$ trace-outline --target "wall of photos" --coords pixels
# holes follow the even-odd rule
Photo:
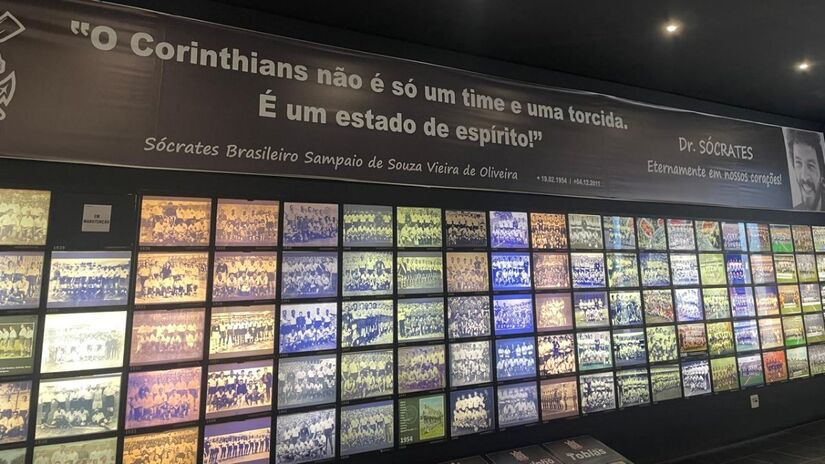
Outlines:
[[[134,250],[47,249],[47,235],[62,233],[49,226],[50,192],[0,189],[0,459],[5,462],[112,462],[264,462],[295,463],[336,458],[595,413],[783,382],[825,373],[825,326],[820,282],[825,282],[825,226],[732,222],[664,217],[605,216],[572,212],[473,211],[418,207],[142,196]]]

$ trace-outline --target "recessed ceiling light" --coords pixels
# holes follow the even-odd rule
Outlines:
[[[811,66],[810,62],[806,61],[802,61],[802,62],[797,63],[795,67],[799,71],[805,72],[809,70],[810,70]]]
[[[678,33],[681,27],[681,26],[678,22],[674,21],[670,21],[665,24],[664,28],[665,32],[672,35]]]

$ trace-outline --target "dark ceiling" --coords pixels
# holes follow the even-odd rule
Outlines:
[[[609,0],[599,1],[495,0],[341,1],[304,0],[296,1],[246,0],[217,0],[218,2],[326,25],[470,54],[736,106],[801,119],[825,126],[825,0]],[[680,34],[666,38],[662,26],[669,19],[681,21]],[[813,64],[808,73],[796,72],[794,65],[805,58]]]

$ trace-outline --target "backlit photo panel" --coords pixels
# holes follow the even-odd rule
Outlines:
[[[760,348],[760,340],[758,327],[756,319],[750,319],[746,320],[733,321],[734,338],[737,352],[740,353],[754,351],[758,351]]]
[[[636,219],[636,227],[638,239],[638,247],[642,250],[657,250],[662,251],[667,250],[667,240],[665,219],[661,218],[640,217]]]
[[[546,289],[562,289],[570,287],[570,280],[568,256],[567,253],[534,253],[533,257],[534,271],[533,269],[534,287],[539,290]]]
[[[818,276],[816,264],[815,255],[811,254],[796,254],[796,268],[799,282],[806,283],[815,282],[818,280]]]
[[[438,252],[398,252],[397,257],[397,294],[415,294],[438,293],[443,292],[443,273],[442,254]]]
[[[737,365],[735,357],[732,356],[728,357],[711,359],[711,367],[713,383],[713,388],[714,392],[719,392],[737,390],[739,387],[739,382]]]
[[[536,327],[538,332],[546,332],[573,329],[572,298],[570,293],[545,293],[545,294],[535,294]]]
[[[531,288],[531,276],[530,253],[511,253],[495,252],[491,253],[492,283],[492,287],[494,291],[505,290],[526,290]]]
[[[722,286],[727,284],[725,263],[723,255],[720,253],[701,253],[699,256],[699,265],[702,285],[709,286]]]
[[[255,201],[224,199],[219,199],[217,209],[216,236],[216,247],[260,247],[277,246],[279,232],[278,227],[280,202],[260,200]]]
[[[441,210],[437,208],[397,207],[397,227],[396,231],[397,237],[397,246],[400,248],[417,248],[442,247],[442,239]]]
[[[120,396],[121,373],[83,377],[76,377],[41,381],[39,387],[35,435],[36,439],[76,436],[115,431],[118,427]]]
[[[450,339],[466,338],[490,335],[490,313],[491,309],[490,298],[487,296],[463,296],[459,297],[450,297],[447,299],[448,313],[448,331]]]
[[[423,346],[406,346],[398,349],[398,390],[400,394],[439,389],[446,387],[446,370],[445,349],[444,345],[427,345]]]
[[[86,463],[103,464],[115,464],[117,461],[117,437],[99,439],[49,445],[35,447],[33,462],[40,463],[49,463],[80,464]],[[7,464],[14,464],[14,461],[6,461]],[[18,464],[23,464],[22,458]]]
[[[610,321],[609,316],[607,292],[575,292],[573,295],[573,304],[575,319],[576,328],[592,328],[609,326]]]
[[[195,421],[200,418],[201,367],[189,367],[160,371],[134,372],[129,374],[127,387],[125,429],[133,429]]]
[[[711,393],[712,389],[711,380],[710,368],[708,360],[698,360],[694,361],[687,361],[682,364],[682,377],[684,396],[687,397],[697,396]]]
[[[609,296],[610,304],[610,313],[612,325],[617,327],[624,326],[642,325],[644,322],[643,316],[641,294],[637,291],[619,291],[617,292],[610,292]]]
[[[576,377],[566,377],[545,380],[541,382],[540,387],[541,412],[542,420],[545,421],[558,419],[579,415],[578,386]]]
[[[213,290],[212,295],[213,301],[271,300],[275,298],[276,282],[277,252],[217,252],[215,256],[213,276]]]
[[[751,269],[754,284],[762,284],[775,283],[776,281],[774,273],[774,264],[772,255],[751,255]]]
[[[531,295],[502,295],[494,297],[493,302],[495,330],[495,335],[506,335],[533,332],[534,330],[533,317],[533,301]]]
[[[649,378],[647,369],[642,368],[619,371],[616,374],[616,394],[619,408],[631,407],[650,403],[651,399],[649,384]]]
[[[39,307],[40,299],[44,256],[42,252],[24,252],[10,251],[8,252],[0,252],[0,310],[17,309],[27,309]]]
[[[645,287],[662,287],[670,285],[670,270],[668,256],[666,253],[652,252],[643,252],[639,255],[641,274],[641,285]]]
[[[634,223],[634,218],[630,217],[616,216],[603,216],[603,222],[604,240],[605,248],[609,250],[631,250],[636,248],[636,237]]]
[[[496,340],[496,365],[497,379],[499,381],[532,377],[536,375],[536,351],[534,337],[522,337]]]
[[[41,372],[50,373],[121,367],[123,360],[127,311],[116,312],[103,312],[60,314],[48,314],[45,319]]]
[[[531,231],[532,247],[535,249],[568,249],[567,218],[565,214],[551,213],[530,213]]]
[[[679,348],[681,355],[684,357],[700,355],[706,355],[708,348],[708,340],[704,323],[692,323],[690,324],[681,324],[678,326]]]
[[[35,338],[37,331],[37,315],[26,315],[24,316],[0,316],[0,376],[5,376],[32,373],[33,368],[33,358]]]
[[[344,205],[343,230],[343,247],[391,247],[393,243],[393,208],[389,206],[355,205]]]
[[[796,252],[813,252],[814,250],[813,236],[812,235],[811,226],[805,225],[791,225],[792,231],[794,247]]]
[[[705,316],[707,320],[727,319],[731,317],[731,313],[729,295],[729,288],[719,287],[717,288],[706,288],[702,289],[703,303],[705,311]]]
[[[754,291],[758,316],[763,316],[778,315],[780,311],[777,286],[757,286]]]
[[[774,254],[774,265],[777,283],[797,283],[798,281],[795,258],[793,254]]]
[[[275,305],[257,305],[252,306],[213,307],[211,311],[211,319],[209,331],[209,359],[215,359],[263,355],[271,355],[274,351],[275,327]],[[193,336],[192,339],[196,340],[198,336]],[[196,343],[192,343],[193,350]]]
[[[769,228],[767,224],[747,223],[746,226],[746,233],[750,251],[753,252],[771,252],[771,245]]]
[[[343,252],[343,274],[342,291],[343,296],[358,296],[391,295],[393,291],[393,252],[384,252],[371,251],[367,252]]]
[[[616,409],[616,397],[614,387],[614,376],[613,372],[607,372],[605,373],[591,374],[581,376],[579,381],[581,397],[581,406],[583,414],[587,414]]]
[[[445,402],[446,398],[444,394],[431,395],[399,399],[398,404],[399,444],[403,445],[419,443],[443,438],[446,434],[446,417]]]
[[[527,213],[521,212],[499,211],[490,211],[489,215],[490,219],[490,242],[492,248],[529,248],[528,235],[528,218]]]
[[[52,252],[47,306],[51,308],[108,306],[125,305],[127,302],[131,262],[131,252]]]
[[[338,205],[321,203],[292,203],[288,202],[284,204],[283,233],[283,245],[290,247],[334,247],[338,245]]]
[[[269,410],[272,404],[273,374],[272,360],[263,360],[259,361],[211,365],[208,369],[206,395],[206,418],[223,417]]]
[[[13,448],[0,451],[0,462],[7,464],[24,464],[27,456],[27,448]],[[114,464],[114,458],[110,461],[105,461],[101,464]],[[61,445],[51,445],[54,446],[63,446]],[[46,459],[50,459],[49,455]],[[38,451],[35,448],[35,453]],[[43,446],[38,448],[44,448]]]
[[[277,409],[283,409],[316,405],[321,404],[334,403],[336,398],[337,370],[337,359],[335,354],[284,358],[279,359],[277,381]],[[265,373],[264,378],[268,378]]]
[[[456,437],[494,430],[495,422],[493,391],[492,386],[472,389],[453,391],[450,395],[450,414],[451,436]]]
[[[808,348],[804,346],[787,349],[786,351],[786,355],[789,379],[791,380],[810,377],[811,373],[810,372],[808,356]]]
[[[802,316],[787,316],[782,318],[782,323],[785,346],[788,347],[793,347],[803,345],[806,343],[804,326]]]
[[[798,285],[780,285],[778,288],[779,301],[780,305],[780,310],[782,314],[795,314],[801,312],[801,298]]]
[[[281,305],[280,310],[279,343],[279,353],[284,354],[328,350],[335,349],[337,344],[337,303],[333,302],[325,303],[312,303]]]
[[[651,390],[652,401],[656,402],[682,398],[682,391],[680,367],[678,364],[665,364],[667,365],[651,366],[650,370]]]
[[[385,350],[348,352],[341,355],[341,380],[340,385],[342,401],[372,398],[393,395],[394,375],[394,359],[393,350],[387,349]]]
[[[444,300],[440,298],[417,298],[415,299],[405,299],[397,301],[397,336],[399,342],[439,340],[444,338]]]
[[[144,252],[138,254],[135,289],[135,304],[167,304],[204,302],[206,298],[206,286],[208,270],[208,253],[190,252],[177,253],[155,252]]]
[[[760,319],[758,322],[760,337],[762,344],[762,349],[765,350],[783,347],[784,345],[784,335],[780,318],[775,318]]]
[[[754,354],[737,357],[737,361],[739,373],[739,383],[742,389],[746,388],[763,385],[765,382],[761,353]]]
[[[747,237],[744,223],[728,222],[722,222],[721,226],[724,249],[727,251],[748,251]]]
[[[451,293],[486,292],[489,290],[489,278],[487,253],[483,252],[451,252],[446,254],[447,266],[447,290]]]
[[[578,214],[569,214],[568,218],[570,245],[571,249],[603,249],[602,221],[600,215]]]
[[[525,424],[534,423],[539,421],[539,417],[538,394],[535,381],[515,384],[504,385],[497,387],[498,413],[498,420],[500,428],[508,427]]]
[[[667,219],[667,228],[669,247],[670,250],[686,251],[692,251],[696,250],[693,221],[686,219]]]
[[[674,289],[674,303],[678,322],[686,322],[701,321],[704,317],[704,309],[700,289],[696,288],[690,288],[686,289]]]
[[[563,374],[576,373],[575,346],[574,334],[559,334],[555,335],[538,336],[538,370],[540,376],[549,376]]]
[[[486,213],[479,211],[446,210],[445,214],[446,226],[446,246],[452,248],[461,248],[484,247],[487,245],[487,222]]]
[[[825,345],[820,344],[816,345],[811,345],[809,348],[809,362],[811,373],[813,376],[825,374]]]
[[[46,240],[51,195],[50,191],[8,189],[0,189],[0,245],[31,246],[45,246]]]
[[[598,288],[606,286],[605,279],[605,272],[604,255],[600,253],[571,253],[571,267],[573,283],[573,288]]]
[[[282,299],[324,298],[338,296],[338,254],[334,252],[283,252],[281,279]]]
[[[653,363],[670,362],[678,360],[677,341],[677,337],[676,328],[672,325],[646,327],[647,344],[649,352],[649,362]]]
[[[595,332],[580,332],[576,334],[577,338],[577,355],[580,371],[607,369],[613,367],[611,337],[609,331],[599,331]]]
[[[4,418],[6,422],[3,432],[0,435],[0,444],[4,444],[21,442],[26,440],[29,428],[29,412],[31,397],[32,385],[31,381],[0,382],[0,417]]]
[[[185,428],[138,435],[131,435],[124,438],[123,451],[123,464],[167,464],[169,456],[175,456],[175,464],[195,464],[197,460],[198,438],[198,427]]]
[[[454,343],[449,346],[450,364],[450,387],[474,385],[492,381],[492,371],[491,350],[490,341],[476,341],[472,342]]]
[[[818,253],[825,252],[825,226],[811,226],[814,245],[814,251]]]
[[[670,254],[670,264],[672,275],[673,286],[680,286],[699,285],[699,268],[697,258],[695,254],[680,253]]]
[[[766,383],[769,384],[783,381],[788,379],[788,371],[786,357],[784,351],[780,350],[778,351],[767,352],[763,353],[763,361]]]
[[[225,422],[206,426],[204,431],[203,448],[203,463],[229,463],[264,464],[269,462],[271,446],[271,417],[262,417],[243,421]]]
[[[178,309],[169,310],[138,311],[134,313],[131,338],[131,344],[130,365],[134,366],[192,361],[201,359],[203,351],[204,309]]]
[[[815,313],[813,314],[807,314],[803,316],[805,329],[805,334],[807,341],[811,344],[825,342],[825,322],[822,313]]]
[[[335,457],[336,421],[335,408],[278,416],[276,420],[276,451],[275,462],[282,464],[293,464],[318,461]]]
[[[613,331],[613,346],[615,362],[616,367],[624,367],[640,365],[647,363],[647,350],[645,332],[641,327],[637,329],[626,329]]]
[[[211,211],[211,200],[207,198],[195,198],[144,196],[142,200],[140,217],[139,246],[162,246],[166,247],[183,246],[209,246]]]
[[[771,224],[769,226],[772,249],[774,253],[791,253],[794,251],[791,227],[789,225]]]
[[[708,323],[706,327],[708,342],[709,352],[711,356],[723,356],[735,354],[735,344],[733,331],[731,321]]]
[[[608,285],[613,288],[639,287],[639,275],[637,257],[636,253],[607,253],[606,258],[606,265],[608,281]]]
[[[341,344],[342,348],[382,345],[393,343],[394,334],[394,307],[392,300],[369,300],[367,301],[351,301],[343,302],[341,308]],[[489,316],[487,325],[489,326]]]
[[[378,402],[341,407],[340,432],[341,456],[346,456],[384,449],[392,448],[394,444],[394,403],[390,400]]]
[[[750,287],[729,287],[729,292],[731,311],[734,318],[743,317],[752,317],[756,316],[756,310],[753,289]]]
[[[720,227],[718,221],[701,221],[695,221],[695,227],[697,247],[698,251],[721,251],[722,247],[722,236]]]
[[[731,285],[746,285],[752,283],[749,256],[746,254],[727,254],[725,257],[726,270],[728,281]]]
[[[675,313],[673,303],[672,291],[668,289],[662,289],[660,290],[646,290],[642,292],[645,320],[647,324],[666,323],[675,321]]]

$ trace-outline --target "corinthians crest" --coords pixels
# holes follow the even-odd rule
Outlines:
[[[7,64],[2,55],[2,49],[0,49],[0,121],[6,118],[6,109],[11,102],[14,96],[16,87],[16,77],[14,71],[7,71]],[[23,32],[25,28],[10,12],[6,11],[0,17],[0,44],[4,43]]]

